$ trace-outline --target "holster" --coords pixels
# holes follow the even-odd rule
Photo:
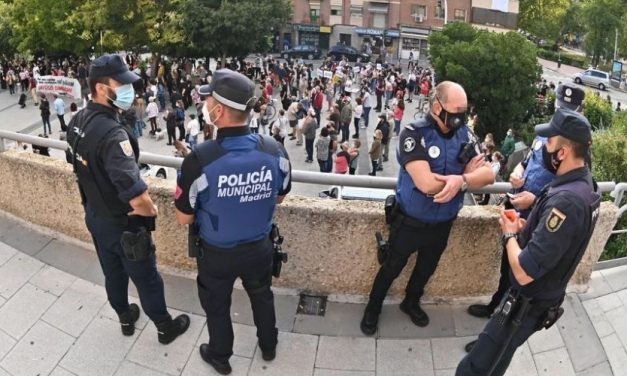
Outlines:
[[[385,218],[386,224],[391,225],[398,214],[399,212],[398,204],[395,195],[390,195],[386,198],[384,207],[385,209]]]
[[[140,227],[138,232],[124,231],[121,238],[121,245],[125,257],[131,261],[142,261],[147,259],[154,250],[150,233],[144,227]]]
[[[272,243],[273,247],[273,253],[272,274],[275,278],[279,278],[281,273],[282,268],[282,264],[288,262],[288,254],[282,251],[282,245],[284,238],[280,233],[279,229],[277,225],[273,223],[269,237]]]
[[[564,309],[559,305],[555,305],[557,306],[550,307],[547,312],[545,317],[540,321],[538,329],[545,328],[543,329],[548,329],[555,324],[558,320],[564,313]]]
[[[495,310],[492,317],[496,320],[497,324],[503,327],[510,321],[521,321],[527,314],[531,306],[531,299],[510,289],[505,295]]]
[[[195,223],[193,223],[188,226],[188,256],[192,258],[196,258],[201,259],[204,257],[204,252],[201,239],[199,235],[199,226]]]

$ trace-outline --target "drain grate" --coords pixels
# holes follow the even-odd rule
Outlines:
[[[327,296],[320,296],[301,294],[297,310],[297,314],[324,316],[326,311]]]

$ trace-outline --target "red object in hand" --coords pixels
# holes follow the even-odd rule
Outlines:
[[[516,221],[518,217],[518,212],[517,214],[516,210],[510,209],[504,211],[505,216],[511,221]]]

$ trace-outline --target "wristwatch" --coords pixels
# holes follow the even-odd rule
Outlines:
[[[468,184],[466,178],[464,174],[460,175],[462,176],[463,182],[461,188],[459,189],[463,192],[467,191],[468,187]]]
[[[508,242],[511,238],[518,239],[518,234],[514,233],[511,233],[507,232],[509,233],[504,233],[501,238],[501,244],[503,248],[506,248],[506,246]]]

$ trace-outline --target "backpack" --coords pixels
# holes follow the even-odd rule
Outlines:
[[[181,108],[177,108],[175,112],[176,120],[179,121],[184,121],[185,119],[185,113]]]

